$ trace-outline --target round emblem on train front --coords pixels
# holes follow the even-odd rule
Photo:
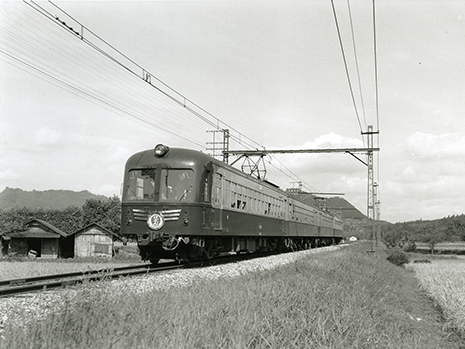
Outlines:
[[[155,212],[148,217],[147,222],[148,227],[153,230],[160,230],[163,226],[165,222],[162,214],[158,212]]]

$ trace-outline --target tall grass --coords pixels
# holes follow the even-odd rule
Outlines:
[[[212,281],[199,280],[187,287],[137,293],[129,287],[123,289],[112,287],[110,283],[98,283],[84,289],[73,297],[65,296],[60,310],[35,323],[23,328],[6,325],[0,348],[226,348],[431,348],[460,348],[459,342],[448,340],[448,334],[442,331],[438,314],[424,295],[420,294],[417,282],[411,272],[388,263],[383,252],[367,256],[366,246],[352,246],[338,251],[309,256],[285,266],[265,272],[245,274],[241,278]]]
[[[414,270],[421,284],[427,291],[442,310],[445,318],[449,327],[456,329],[465,335],[465,260],[461,259],[456,259],[452,260],[433,260],[432,263],[424,264],[413,264],[408,267]]]

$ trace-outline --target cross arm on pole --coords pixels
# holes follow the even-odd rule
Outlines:
[[[250,155],[263,156],[267,154],[274,154],[299,153],[349,153],[353,156],[353,153],[364,153],[376,151],[381,150],[378,148],[337,148],[333,149],[284,149],[278,150],[274,149],[266,150],[229,150],[222,152],[230,155]]]

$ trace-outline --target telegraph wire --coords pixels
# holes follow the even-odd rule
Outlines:
[[[100,98],[88,92],[70,84],[65,81],[42,70],[38,68],[33,66],[17,57],[12,55],[0,48],[0,53],[9,58],[25,66],[30,69],[47,77],[48,78],[53,80],[77,92],[93,99],[108,106],[117,110],[118,111],[135,118],[140,121],[149,124],[154,127],[161,131],[173,136],[177,137],[194,144],[198,144],[173,132],[167,130],[157,125],[148,122],[135,115],[128,112],[123,109]]]
[[[68,73],[67,76],[71,72],[74,76],[82,78],[86,81],[88,86],[90,81],[95,93],[100,94],[100,91],[108,90],[108,88],[118,88],[122,90],[118,83],[112,83],[106,78],[115,73],[110,71],[111,70],[106,69],[107,73],[102,74],[102,78],[108,80],[109,84],[105,85],[105,89],[99,88],[99,85],[103,85],[94,77],[88,74],[86,70],[73,69],[79,66],[78,60],[83,57],[89,61],[89,54],[75,51],[77,54],[73,55],[74,46],[68,46],[68,48],[63,50],[57,50],[56,49],[56,45],[47,45],[47,49],[38,51],[36,47],[30,45],[34,43],[28,43],[23,40],[18,39],[14,34],[7,33],[8,37],[3,37],[7,39],[6,45],[10,46],[16,44],[13,49],[19,52],[24,51],[21,55],[30,56],[32,51],[35,65],[41,61],[40,56],[44,57],[43,62],[50,66],[48,69],[56,70]],[[28,19],[25,23],[17,24],[15,26],[15,32],[21,28],[29,27],[33,20],[34,19]],[[42,27],[41,29],[36,31],[39,37],[35,36],[35,37],[40,39],[40,35],[49,40],[51,39]],[[73,64],[67,64],[66,67],[62,65],[60,61],[56,60],[54,56],[58,57],[62,57],[64,62],[67,60],[73,62]],[[92,61],[93,65],[98,64],[105,68],[108,66],[101,64],[99,60]],[[131,88],[125,91],[125,94],[131,93],[134,90]],[[83,60],[82,62],[85,66],[89,66]],[[38,42],[38,46],[42,43]],[[5,28],[0,28],[1,31]],[[27,26],[23,25],[27,23]],[[140,83],[136,84],[140,86]],[[135,94],[134,97],[138,97]],[[142,100],[140,100],[142,106]],[[56,51],[55,54],[52,52]],[[110,97],[109,99],[114,99]]]
[[[108,74],[104,73],[98,80],[93,74],[89,75],[86,69],[82,71],[74,67],[80,66],[76,60],[80,60],[82,64],[86,65],[86,62],[81,60],[81,56],[90,62],[89,54],[75,51],[75,46],[69,46],[68,44],[66,49],[58,51],[56,49],[56,45],[47,45],[48,50],[42,50],[38,51],[38,48],[32,47],[22,40],[14,39],[16,40],[8,40],[6,45],[11,46],[11,44],[18,43],[14,49],[18,52],[23,51],[21,55],[26,56],[32,52],[34,53],[34,64],[39,63],[40,59],[38,52],[45,59],[41,62],[49,66],[47,69],[62,71],[61,73],[70,76],[70,74],[76,76],[75,81],[78,77],[86,81],[87,85],[91,82],[93,93],[97,93],[101,98],[114,99],[114,96],[102,96],[102,92],[109,93],[108,88],[122,89],[118,83],[113,83],[107,79],[110,76],[115,73],[107,69],[108,64],[101,64],[100,60],[92,61],[92,66],[96,64],[101,66],[103,71],[107,71]],[[129,88],[123,92],[125,92],[123,96],[127,100],[126,103],[134,104],[134,101],[140,101],[141,105],[147,103],[152,104],[153,98],[142,101],[133,88]],[[29,17],[28,21],[23,21],[22,25],[15,25],[15,31],[21,28],[28,28],[33,21],[33,18]],[[173,108],[168,106],[163,108],[163,113],[169,115],[175,116]],[[58,57],[62,57],[64,62],[67,60],[74,63],[64,66],[60,61],[55,59],[54,55]],[[50,39],[41,27],[36,33],[50,40]],[[192,118],[187,118],[187,122],[197,127],[199,126],[193,123]],[[98,81],[100,79],[104,79],[108,81],[108,85],[102,85],[102,81]],[[128,94],[133,93],[134,100],[131,101]],[[146,85],[142,85],[138,83],[138,87],[148,86]],[[77,54],[75,55],[72,54],[73,49]],[[174,120],[179,120],[178,114]],[[99,85],[104,86],[106,88],[99,88]],[[116,103],[121,104],[119,99]],[[203,128],[201,133],[204,133]],[[43,28],[42,24],[39,25]],[[192,109],[190,108],[184,108],[185,109]],[[135,80],[133,86],[135,86]],[[243,142],[239,139],[242,144]],[[56,51],[55,54],[52,53]],[[126,87],[129,87],[125,84]]]
[[[194,115],[214,128],[218,129],[217,125],[219,123],[236,132],[251,142],[261,147],[263,147],[250,138],[237,130],[233,127],[225,123],[218,118],[195,103],[174,89],[152,74],[114,47],[84,26],[65,12],[65,11],[50,1],[51,4],[64,14],[81,26],[82,33],[86,29],[86,33],[90,33],[103,43],[133,64],[144,73],[147,75],[141,76],[128,66],[119,61],[83,36],[84,35],[80,35],[80,39],[108,58],[140,78],[141,78],[151,86],[181,106],[185,107]],[[154,79],[165,87],[170,91],[178,96],[173,96],[157,86],[151,83],[146,77],[149,77]],[[56,20],[57,18],[52,15],[47,11],[37,4],[32,1],[30,1],[44,12],[39,11],[51,20]],[[254,146],[241,140],[233,135],[230,137],[236,139],[240,144],[245,144],[250,147],[255,148]],[[217,124],[207,119],[200,113],[204,113],[216,120]],[[199,112],[193,112],[193,108],[187,108],[187,102],[201,111]],[[70,30],[70,28],[65,25],[66,28],[76,35],[76,32]],[[37,9],[33,5],[32,8]]]
[[[367,126],[366,121],[366,117],[364,103],[362,90],[361,83],[360,72],[359,68],[357,52],[356,47],[354,30],[353,23],[352,15],[350,5],[350,0],[347,0],[348,11],[349,15],[350,24],[352,40],[354,55],[357,74],[358,80],[358,84],[359,90],[362,109],[364,124],[365,130]]]
[[[175,90],[171,88],[163,82],[154,76],[150,74],[150,77],[158,81],[166,87],[174,92],[183,98],[182,100],[174,99],[170,96],[164,90],[154,86],[153,84],[148,84],[152,87],[154,87],[158,90],[164,95],[174,101],[183,108],[190,113],[196,116],[202,120],[212,126],[219,128],[220,124],[228,127],[228,125],[212,114],[206,111],[202,108],[188,99],[184,97]],[[144,119],[139,116],[134,115],[128,112],[119,106],[104,100],[101,98],[113,98],[106,96],[103,97],[95,95],[95,92],[91,93],[86,92],[76,87],[71,85],[69,82],[59,81],[62,84],[78,92],[87,96],[87,97],[98,101],[125,114],[135,118],[140,122],[153,126],[155,126],[154,124]],[[123,65],[108,54],[99,47],[89,41],[87,44],[97,52],[101,54],[112,61],[116,64],[125,68],[129,72],[139,78],[140,76],[131,71],[130,68]],[[245,144],[252,148],[257,148],[249,143],[249,141],[253,143],[258,145],[259,144],[231,127],[229,127],[235,131],[240,135],[232,137],[241,144]],[[205,116],[201,115],[201,112],[205,113],[216,121],[216,124],[206,118]],[[357,109],[353,95],[352,89],[351,89],[354,105],[360,125],[360,119],[358,115]],[[184,140],[198,145],[202,147],[204,146],[199,144],[191,141],[184,137],[180,137]],[[133,62],[127,57],[120,53],[124,57],[143,70],[143,72],[148,72]],[[292,172],[283,165],[279,160],[275,159],[276,160],[291,173],[295,176]],[[41,15],[45,14],[39,11],[34,7],[28,4],[30,6],[35,10],[37,10]],[[66,69],[66,66],[59,62],[62,69]],[[157,125],[156,124],[156,128],[166,132],[166,130],[164,130]],[[94,76],[89,78],[94,81],[98,81]],[[81,27],[86,29],[86,33],[90,32],[93,35],[97,36],[84,27]],[[106,44],[114,50],[119,53],[120,52],[115,49],[110,45]],[[75,35],[80,39],[84,41],[84,39],[78,36],[75,31]],[[169,134],[179,137],[179,136],[168,131]],[[106,65],[102,64],[100,65],[105,68],[108,72]],[[50,73],[45,73],[46,76],[53,79],[54,77],[47,76]],[[347,76],[348,74],[347,65],[345,61]],[[246,140],[241,139],[242,135]],[[47,54],[46,50],[44,50],[44,54]],[[83,59],[88,59],[85,55]],[[350,87],[350,77],[348,76]],[[95,90],[99,90],[97,85]],[[196,108],[201,111],[193,110]],[[339,37],[340,37],[339,28],[338,30]],[[334,14],[335,13],[334,6],[333,7]],[[102,76],[106,78],[106,74]],[[82,34],[84,29],[83,28],[81,32]],[[119,88],[119,85],[114,87]],[[81,62],[85,64],[84,60]],[[52,22],[56,22],[53,19]],[[340,41],[340,42],[342,46],[342,41]],[[79,71],[78,69],[73,71]],[[141,104],[143,102],[140,100]],[[273,164],[272,166],[276,168]],[[283,173],[285,172],[279,170]],[[73,66],[72,64],[69,66]]]
[[[338,22],[337,17],[337,16],[334,4],[334,0],[331,0],[332,9],[336,27],[340,46],[341,51],[347,79],[349,86],[350,91],[353,104],[356,115],[360,129],[361,133],[363,130],[355,99],[348,68],[345,54],[342,40]]]
[[[375,100],[376,110],[377,130],[379,133],[379,101],[378,80],[378,73],[377,52],[377,45],[376,24],[376,15],[375,4],[375,0],[372,1],[373,5],[373,27],[374,49],[374,65],[375,87],[375,96],[376,102]]]

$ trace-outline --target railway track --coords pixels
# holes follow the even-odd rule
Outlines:
[[[0,297],[7,297],[30,292],[43,291],[80,284],[85,282],[114,279],[126,276],[132,276],[145,274],[174,269],[181,268],[185,266],[175,262],[165,263],[154,266],[147,264],[136,265],[107,269],[103,269],[91,271],[49,275],[0,281]]]
[[[111,280],[121,277],[141,275],[182,268],[194,268],[235,262],[243,260],[261,257],[266,255],[248,254],[239,254],[232,256],[225,256],[205,261],[181,264],[177,262],[169,262],[156,265],[144,264],[107,269],[103,269],[91,271],[49,275],[15,279],[0,281],[0,298],[5,297],[9,297],[25,293],[43,291],[72,286],[86,282],[102,280]]]

